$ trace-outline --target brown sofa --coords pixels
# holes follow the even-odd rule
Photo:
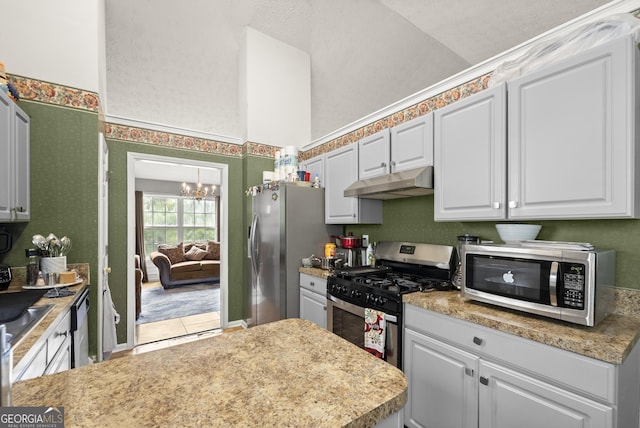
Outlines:
[[[165,289],[189,284],[202,283],[212,283],[219,282],[220,278],[220,248],[218,242],[209,241],[205,244],[199,243],[183,245],[182,243],[175,246],[163,245],[159,246],[157,251],[151,253],[150,258],[159,270],[160,282]]]

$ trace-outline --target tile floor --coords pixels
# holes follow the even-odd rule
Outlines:
[[[201,314],[144,324],[136,324],[136,328],[137,346],[166,340],[220,329],[220,312],[211,312]],[[159,286],[159,282],[143,283],[143,288],[151,288]],[[144,311],[144,300],[141,305]]]
[[[137,345],[140,345],[193,334],[212,330],[216,329],[220,329],[220,312],[210,312],[201,314],[150,323],[136,325],[136,329]]]
[[[112,354],[111,359],[124,357],[126,356],[139,354],[155,350],[169,347],[202,339],[243,330],[243,327],[234,327],[225,330],[219,329],[211,330],[194,334],[162,340],[140,345],[131,350],[122,351]]]

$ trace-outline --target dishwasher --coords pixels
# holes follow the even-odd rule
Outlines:
[[[76,300],[71,309],[71,329],[72,333],[71,348],[72,358],[71,367],[76,368],[89,364],[88,349],[89,342],[88,327],[89,295],[89,290],[87,287]]]

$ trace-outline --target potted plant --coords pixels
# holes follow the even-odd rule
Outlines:
[[[50,273],[57,273],[67,271],[66,262],[66,257],[72,246],[71,240],[65,236],[59,239],[51,232],[46,238],[43,236],[38,234],[33,236],[32,243],[38,247],[41,258],[40,263],[40,269],[43,274]]]

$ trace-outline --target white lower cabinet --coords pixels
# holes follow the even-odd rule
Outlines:
[[[316,277],[312,275],[300,273],[300,318],[314,322],[321,327],[326,329],[327,323],[327,316],[326,279]]]
[[[509,428],[513,427],[526,428],[570,428],[589,427],[612,428],[614,423],[614,408],[610,405],[602,404],[501,366],[481,360],[479,376],[479,428]]]
[[[60,315],[59,321],[54,322],[42,338],[37,341],[35,346],[27,353],[14,369],[13,377],[14,381],[24,380],[41,376],[47,374],[51,374],[71,369],[71,331],[70,312],[67,310],[66,314]]]
[[[589,358],[553,347],[405,304],[404,369],[409,382],[407,405],[404,409],[404,424],[409,427],[436,428],[576,428],[580,427],[619,428],[638,426],[640,392],[637,386],[640,379],[640,347],[636,346],[622,365],[616,365]]]
[[[405,407],[405,424],[409,427],[440,428],[451,427],[478,428],[478,380],[466,372],[477,373],[479,357],[466,352],[411,330],[405,328],[405,357],[404,362],[405,374],[409,380],[408,401]]]

